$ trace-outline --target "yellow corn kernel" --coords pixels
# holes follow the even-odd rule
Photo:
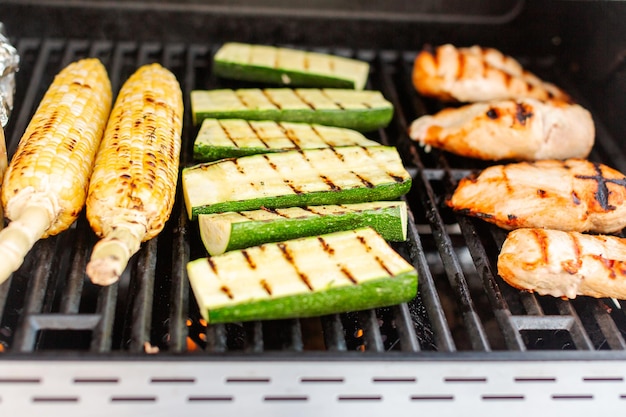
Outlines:
[[[154,237],[161,231],[170,215],[174,203],[180,155],[183,107],[182,92],[175,76],[157,63],[140,67],[123,85],[111,113],[97,157],[88,192],[86,214],[90,224],[95,233],[103,239],[95,245],[86,273],[95,284],[108,285],[116,281],[126,267],[130,257],[139,250],[141,243]]]
[[[0,234],[0,283],[22,264],[23,258],[37,240],[65,231],[75,220],[84,206],[90,174],[111,106],[112,96],[111,87],[106,70],[98,59],[90,58],[72,63],[57,74],[41,101],[31,120],[5,173],[1,193],[2,202],[6,216],[12,221]]]

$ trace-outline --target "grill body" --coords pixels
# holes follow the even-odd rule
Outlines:
[[[71,61],[90,55],[101,59],[109,71],[114,92],[138,66],[157,60],[172,71],[181,83],[187,109],[191,89],[241,86],[212,76],[210,69],[213,53],[224,40],[288,45],[368,60],[373,68],[367,88],[378,89],[395,105],[395,116],[389,128],[370,134],[382,143],[397,146],[415,183],[406,199],[410,206],[409,240],[394,247],[418,268],[420,294],[411,302],[393,307],[306,319],[206,326],[200,319],[184,271],[185,262],[204,255],[196,228],[187,219],[180,194],[164,233],[143,245],[118,284],[101,289],[85,280],[84,268],[95,239],[83,215],[66,233],[38,242],[19,271],[0,289],[0,411],[42,410],[48,407],[79,415],[136,410],[168,415],[182,407],[191,411],[252,411],[269,416],[292,408],[300,414],[413,410],[455,415],[468,407],[481,407],[489,414],[511,413],[511,404],[523,405],[524,412],[568,409],[576,414],[619,405],[626,397],[626,317],[623,302],[582,298],[569,301],[522,293],[507,286],[496,274],[495,261],[506,232],[483,222],[453,214],[442,204],[460,178],[485,167],[487,163],[415,148],[405,133],[413,118],[441,109],[440,103],[418,97],[410,82],[412,60],[423,44],[489,45],[515,56],[529,69],[563,87],[592,112],[597,125],[596,144],[590,158],[626,172],[624,53],[626,8],[619,2],[484,2],[481,9],[448,2],[426,2],[412,9],[402,3],[358,8],[351,4],[315,9],[300,4],[192,2],[29,2],[7,2],[0,9],[0,19],[7,27],[22,57],[15,110],[6,131],[10,156],[54,73]],[[185,113],[182,164],[191,164],[191,146],[195,133],[189,112]]]

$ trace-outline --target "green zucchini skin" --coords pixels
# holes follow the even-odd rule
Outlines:
[[[380,92],[370,90],[328,89],[302,88],[296,89],[278,88],[252,89],[195,90],[191,92],[191,106],[193,122],[197,125],[207,118],[226,119],[269,120],[280,122],[296,122],[341,127],[366,132],[386,127],[392,119],[394,112],[393,105],[383,97]],[[250,95],[255,98],[253,103],[246,97]],[[321,97],[324,102],[318,102]]]
[[[196,144],[194,142],[193,155],[193,159],[198,162],[211,162],[228,158],[238,158],[238,157],[254,155],[264,153],[281,152],[281,150],[277,149],[254,147],[237,148],[224,146],[212,146],[200,143]]]
[[[219,77],[251,82],[258,82],[270,84],[304,87],[335,88],[356,89],[354,80],[345,79],[319,74],[311,74],[297,71],[274,69],[267,67],[241,64],[230,62],[214,61],[213,66],[213,73]]]
[[[416,269],[389,246],[386,241],[371,228],[364,228],[281,242],[266,244],[207,258],[196,259],[187,264],[188,276],[202,315],[210,323],[216,323],[293,318],[317,316],[393,305],[411,300],[417,295],[418,275]]]
[[[369,64],[364,61],[326,54],[288,48],[232,42],[227,42],[215,54],[213,62],[213,73],[217,76],[224,78],[281,85],[309,87],[344,88],[361,90],[365,86],[369,73]]]
[[[217,255],[227,251],[245,248],[261,244],[360,228],[369,226],[378,232],[385,240],[398,242],[406,240],[407,224],[407,207],[405,201],[384,201],[378,202],[351,204],[336,206],[314,206],[299,208],[295,207],[273,210],[263,209],[255,211],[220,213],[198,216],[200,231],[205,247],[210,255]]]
[[[370,147],[355,147],[327,148],[256,155],[195,165],[182,170],[183,195],[190,219],[195,220],[199,214],[253,210],[264,208],[270,209],[335,204],[358,203],[371,201],[394,200],[407,193],[412,185],[411,175],[405,170],[396,148],[389,146],[374,146]]]
[[[342,190],[343,191],[324,191],[301,194],[294,194],[259,198],[237,201],[227,201],[204,206],[192,207],[191,219],[195,220],[199,214],[219,213],[229,211],[242,211],[259,209],[263,207],[267,209],[276,209],[290,207],[310,206],[330,204],[344,204],[359,203],[365,201],[391,200],[408,193],[411,187],[411,178],[404,181],[378,185],[373,188],[362,187]]]
[[[298,149],[313,149],[325,147],[354,146],[376,146],[381,144],[366,138],[362,133],[349,129],[313,124],[286,122],[262,121],[253,121],[241,119],[204,119],[194,142],[193,151],[194,160],[201,162],[209,162],[227,158],[233,158],[264,153],[277,152]]]
[[[383,307],[394,305],[409,301],[415,297],[418,283],[417,272],[406,272],[389,279],[383,279],[362,284],[358,286],[334,288],[312,295],[305,294],[278,298],[271,300],[262,300],[251,302],[245,305],[226,307],[206,311],[207,322],[214,323],[295,318],[303,318]]]

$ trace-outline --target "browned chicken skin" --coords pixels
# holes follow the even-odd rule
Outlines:
[[[557,99],[567,101],[571,100],[567,94],[552,84],[543,81],[533,74],[523,69],[519,62],[495,49],[477,46],[458,48],[450,44],[444,44],[432,50],[425,49],[418,54],[414,62],[412,77],[414,86],[420,94],[446,101],[473,102],[529,97],[541,100]]]
[[[503,100],[470,104],[455,108],[447,108],[433,115],[422,116],[414,121],[409,128],[409,136],[423,146],[439,148],[461,156],[487,160],[501,160],[505,159],[526,160],[586,158],[594,144],[595,128],[591,114],[581,106],[553,100],[548,102],[528,98],[516,100]]]
[[[578,295],[626,299],[626,239],[603,235],[590,235],[574,232],[564,232],[555,230],[535,229],[518,229],[508,234],[498,258],[498,272],[505,281],[516,288],[536,292],[541,295],[549,295],[560,297],[574,298]]]
[[[450,207],[459,212],[484,219],[505,229],[510,229],[533,227],[583,232],[614,233],[626,227],[626,176],[618,171],[605,165],[580,159],[570,159],[563,161],[549,160],[492,166],[484,170],[476,177],[465,178],[461,180],[452,196],[447,202]]]

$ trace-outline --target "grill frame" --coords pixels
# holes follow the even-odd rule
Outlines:
[[[391,127],[375,134],[384,143],[398,146],[415,182],[408,199],[416,218],[409,222],[409,243],[398,247],[419,269],[420,304],[327,317],[320,321],[327,352],[311,349],[302,327],[311,323],[295,320],[280,322],[288,332],[268,345],[267,334],[280,333],[272,324],[255,322],[234,330],[228,325],[211,326],[205,335],[204,351],[186,353],[187,319],[194,306],[184,274],[184,263],[198,251],[188,243],[194,233],[178,201],[164,237],[147,243],[133,259],[122,288],[108,287],[98,291],[95,306],[86,313],[82,311],[80,291],[93,291],[80,273],[86,261],[83,251],[95,242],[83,216],[68,233],[38,243],[26,269],[35,266],[32,276],[18,274],[11,279],[24,282],[23,304],[9,300],[10,283],[0,286],[0,324],[17,323],[17,331],[7,339],[0,328],[0,340],[9,340],[10,349],[0,355],[0,375],[11,393],[22,387],[20,393],[0,395],[0,407],[9,410],[50,405],[55,398],[71,411],[79,404],[107,409],[122,401],[165,415],[159,404],[181,402],[180,389],[169,387],[154,394],[145,394],[154,378],[193,379],[198,386],[229,386],[228,378],[220,379],[228,366],[248,378],[256,378],[262,368],[271,381],[283,381],[267,393],[282,407],[291,400],[299,404],[319,401],[354,410],[399,400],[389,391],[370,391],[378,378],[402,383],[404,377],[455,384],[452,401],[439,392],[430,400],[450,405],[449,413],[474,403],[500,400],[506,404],[491,411],[509,410],[510,401],[524,401],[524,406],[545,404],[541,411],[554,407],[562,411],[564,404],[581,413],[587,403],[619,405],[625,397],[619,385],[625,376],[614,370],[626,360],[622,312],[605,312],[612,307],[606,300],[559,301],[524,294],[514,306],[510,301],[518,294],[500,282],[495,273],[493,245],[502,244],[504,232],[473,219],[451,215],[443,209],[442,200],[460,178],[485,165],[481,162],[463,160],[435,151],[428,154],[410,145],[404,131],[413,116],[437,109],[437,104],[420,98],[408,88],[411,58],[416,51],[319,47],[323,51],[360,56],[373,62],[372,84],[394,103],[397,111]],[[52,74],[75,58],[86,54],[103,57],[111,76],[114,92],[133,68],[155,58],[174,70],[183,85],[187,110],[191,86],[211,87],[216,81],[206,71],[216,44],[149,41],[117,41],[65,38],[40,39],[18,38],[16,44],[26,61],[17,83],[29,86],[18,93],[17,103],[23,103],[12,118],[8,129],[9,153],[13,153],[20,135]],[[351,385],[343,401],[329,393],[303,394],[290,388],[285,366],[310,378],[311,372],[330,376],[339,368]],[[112,389],[107,405],[94,400],[93,384],[71,388],[72,395],[60,396],[53,385],[60,380],[65,385],[86,373],[99,382],[115,379],[123,386],[139,380],[133,399],[112,400],[121,388]],[[505,395],[497,387],[516,380],[524,369],[537,369],[536,381],[557,380],[562,398],[538,396],[531,384],[531,393]],[[598,143],[591,157],[626,172],[624,151],[598,116]],[[45,328],[57,333],[70,327],[80,335],[88,329],[93,333],[86,349],[50,350],[36,332]],[[562,74],[552,57],[530,55],[525,63],[572,91],[582,103],[594,111],[569,74]],[[556,343],[571,343],[579,349],[565,352],[553,347],[529,350],[517,328],[532,331],[569,333],[565,341],[556,336]],[[380,317],[400,318],[397,331],[400,349],[388,352],[379,323]],[[228,409],[253,410],[258,401],[242,406],[239,401],[252,394],[246,386],[233,392]],[[182,164],[189,164],[190,146],[193,133],[187,111],[183,135],[187,139]],[[450,325],[450,312],[461,311],[464,339]],[[168,289],[164,290],[151,278],[164,266]],[[501,334],[495,344],[485,329],[484,321],[499,327]],[[464,395],[468,383],[484,384],[487,390]],[[157,355],[145,355],[146,341],[162,348]],[[166,315],[152,308],[157,303],[172,303]],[[456,307],[444,306],[443,292],[451,296]],[[487,321],[478,304],[493,307]],[[404,401],[422,394],[401,390]],[[604,338],[610,350],[600,350],[598,338]],[[67,288],[59,281],[69,267]],[[580,316],[579,310],[588,311],[595,322]],[[70,241],[77,255],[62,250]],[[426,316],[429,323],[414,323],[412,319]],[[524,307],[535,315],[514,314]],[[274,409],[272,405],[260,411],[269,415]],[[156,251],[167,254],[171,259],[156,257]],[[361,328],[363,337],[348,336]],[[231,350],[233,332],[239,340]],[[169,336],[168,340],[155,339],[155,334]],[[486,301],[475,295],[484,290]],[[591,336],[586,328],[599,329]],[[607,383],[613,396],[604,393]],[[215,401],[203,401],[215,409]],[[131,325],[118,324],[121,317]],[[170,374],[159,373],[164,365]],[[40,381],[29,386],[28,378]],[[40,259],[55,259],[39,265]],[[58,290],[66,291],[59,301]],[[471,243],[459,248],[459,242]]]

